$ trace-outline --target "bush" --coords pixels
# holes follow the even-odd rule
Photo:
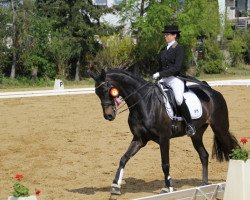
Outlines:
[[[220,60],[209,60],[211,61],[207,61],[203,66],[203,71],[208,74],[219,74],[223,72],[224,72],[224,67],[222,65],[222,61]]]
[[[243,63],[243,54],[245,51],[245,49],[246,45],[241,36],[236,36],[228,45],[228,49],[230,54],[231,60],[230,66],[233,67],[238,67],[242,65]]]
[[[205,54],[201,69],[205,72],[203,73],[212,74],[217,74],[221,73],[225,70],[223,64],[223,55],[221,51],[217,42],[218,41],[214,41],[214,39],[210,38],[205,43]]]
[[[245,54],[245,62],[249,64],[250,64],[250,31],[248,28],[243,35],[243,41],[245,41],[245,46],[246,44],[245,49],[246,47],[245,51],[246,49]]]
[[[32,70],[37,69],[38,73],[42,76],[45,77],[54,78],[56,75],[56,68],[55,64],[43,57],[33,53],[34,52],[29,52],[27,53],[22,55],[23,64],[25,68],[25,70],[32,74]]]

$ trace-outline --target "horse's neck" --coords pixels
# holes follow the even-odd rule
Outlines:
[[[121,74],[116,74],[112,76],[110,76],[112,84],[113,85],[118,88],[119,88],[120,92],[120,94],[122,97],[126,102],[129,107],[137,101],[139,101],[139,98],[142,98],[140,94],[142,93],[142,90],[147,90],[143,86],[145,83],[139,81],[128,76],[129,75]],[[144,99],[140,99],[140,101],[142,100]]]

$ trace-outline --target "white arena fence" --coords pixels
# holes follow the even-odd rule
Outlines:
[[[224,182],[221,183],[213,184],[205,186],[197,187],[183,190],[171,192],[172,193],[161,194],[145,197],[134,199],[132,200],[216,200],[221,200],[223,199],[225,187],[226,183]]]
[[[50,90],[43,90],[31,91],[11,92],[0,92],[0,99],[9,98],[18,98],[29,97],[44,96],[48,96],[67,95],[86,94],[95,93],[94,88],[81,88],[79,89],[64,89],[56,90],[58,89]],[[211,86],[250,86],[250,79],[242,79],[238,80],[228,80],[212,81],[208,81],[208,84]],[[188,83],[191,84],[193,83]]]
[[[72,89],[54,90],[44,90],[30,91],[12,92],[0,92],[0,99],[3,98],[15,98],[32,97],[45,96],[49,96],[66,95],[71,95],[82,94],[86,94],[95,93],[94,88],[82,88],[80,89]]]

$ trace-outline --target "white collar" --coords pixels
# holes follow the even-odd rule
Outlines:
[[[174,40],[170,42],[169,42],[167,46],[167,50],[168,49],[177,41]]]

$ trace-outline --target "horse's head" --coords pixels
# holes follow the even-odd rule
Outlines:
[[[101,70],[103,71],[100,73],[93,69],[89,69],[91,70],[88,70],[88,74],[95,80],[95,91],[96,95],[100,98],[101,104],[103,111],[103,115],[105,119],[111,121],[115,119],[116,115],[116,111],[115,98],[119,96],[119,92],[118,91],[110,82],[106,80],[106,74],[105,70]]]

